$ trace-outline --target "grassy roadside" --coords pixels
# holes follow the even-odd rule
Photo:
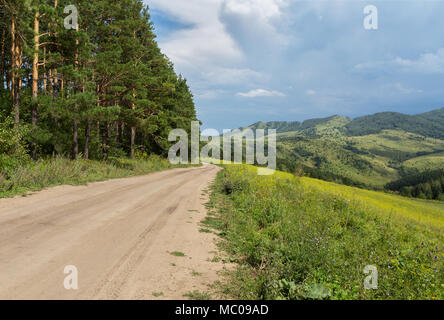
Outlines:
[[[325,185],[312,179],[301,179],[292,175],[279,172],[272,176],[257,176],[255,167],[241,165],[229,165],[217,177],[208,206],[213,214],[217,211],[217,216],[209,216],[209,224],[218,230],[222,238],[221,247],[231,256],[233,261],[239,261],[238,267],[220,287],[221,292],[242,299],[444,299],[444,263],[442,223],[444,219],[444,204],[436,202],[421,206],[421,202],[410,200],[412,210],[422,209],[416,215],[434,216],[425,223],[419,219],[403,218],[403,212],[397,212],[398,197],[386,195],[375,204],[368,205],[366,197],[360,198],[359,189],[337,189],[334,184]],[[363,271],[368,264],[378,267],[378,290],[367,290],[363,287],[366,276]]]
[[[171,165],[168,160],[157,156],[152,156],[142,160],[134,160],[117,158],[113,158],[107,161],[81,160],[75,161],[60,157],[41,160],[34,162],[28,162],[18,167],[0,172],[0,198],[11,197],[17,195],[23,195],[30,191],[37,191],[49,187],[66,184],[73,185],[81,185],[90,182],[102,181],[115,178],[121,178],[131,176],[147,174],[153,172],[179,167]]]

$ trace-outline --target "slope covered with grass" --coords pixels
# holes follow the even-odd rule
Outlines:
[[[28,161],[19,166],[0,171],[0,198],[8,197],[20,194],[25,194],[29,191],[36,191],[48,187],[66,184],[76,185],[116,178],[121,178],[136,175],[147,174],[156,171],[169,169],[174,167],[168,160],[157,156],[153,156],[142,159],[136,160],[114,158],[107,161],[79,160],[70,160],[62,157],[43,159],[36,162]]]
[[[224,239],[221,244],[234,260],[239,261],[239,266],[231,275],[230,280],[221,287],[225,292],[237,298],[257,299],[444,299],[443,235],[444,221],[444,203],[413,200],[334,184],[308,178],[299,178],[286,173],[278,172],[272,176],[258,176],[256,168],[242,165],[229,165],[221,173],[215,183],[210,205],[217,216],[216,223]],[[364,268],[369,265],[377,266],[379,274],[378,290],[364,289]]]
[[[298,166],[303,166],[305,174],[329,181],[369,188],[382,189],[384,185],[401,177],[419,172],[436,169],[444,167],[444,159],[441,154],[444,149],[444,140],[429,138],[400,130],[385,130],[375,134],[352,137],[347,137],[332,133],[319,136],[300,136],[289,133],[278,135],[277,143],[278,153],[278,169],[293,173]]]

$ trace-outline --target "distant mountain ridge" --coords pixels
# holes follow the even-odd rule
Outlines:
[[[308,129],[312,129],[320,125],[327,124],[332,121],[339,119],[343,119],[347,123],[353,120],[337,115],[325,118],[318,118],[306,120],[302,122],[296,121],[287,122],[285,121],[261,122],[258,122],[252,125],[246,127],[240,128],[241,131],[247,129],[254,129],[252,130],[261,129],[276,129],[277,133],[284,133],[288,132],[304,130]]]
[[[416,115],[407,115],[400,113],[389,112],[379,113],[373,115],[356,118],[346,126],[348,135],[355,136],[359,136],[379,133],[383,130],[392,130],[401,129],[405,131],[414,133],[433,138],[442,139],[444,138],[444,108],[429,112]]]
[[[247,129],[276,129],[278,134],[296,131],[306,135],[321,134],[323,130],[336,130],[348,136],[361,136],[380,133],[384,130],[397,130],[401,129],[405,131],[415,133],[427,137],[440,139],[444,139],[444,108],[442,108],[425,113],[414,115],[409,115],[393,112],[384,112],[352,119],[336,115],[331,117],[315,119],[311,119],[301,122],[295,121],[287,122],[283,121],[263,122],[258,122],[247,127],[241,128],[241,131]]]
[[[388,183],[410,176],[415,176],[422,173],[443,168],[444,164],[444,108],[416,115],[409,115],[393,112],[384,112],[352,119],[337,115],[325,118],[311,119],[301,122],[296,121],[288,122],[284,121],[258,122],[247,127],[240,128],[241,133],[237,132],[233,134],[248,137],[243,131],[247,129],[275,129],[277,133],[277,168],[282,171],[305,175],[329,181],[366,188],[382,190]]]

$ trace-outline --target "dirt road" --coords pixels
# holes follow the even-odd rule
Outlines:
[[[219,168],[210,164],[194,168],[178,169],[142,176],[96,183],[85,186],[64,186],[52,188],[27,197],[17,197],[13,199],[0,199],[0,299],[184,299],[184,293],[196,290],[203,290],[218,277],[217,272],[223,268],[221,264],[210,261],[216,251],[213,234],[199,232],[200,222],[206,215],[204,204],[207,197],[203,192],[215,177]],[[75,273],[64,273],[65,266],[75,266],[78,272],[78,290],[67,290],[64,285],[65,277],[72,277]]]

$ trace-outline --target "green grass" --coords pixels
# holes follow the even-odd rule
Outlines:
[[[403,153],[408,156],[413,157],[419,152],[435,152],[440,150],[444,150],[444,141],[442,140],[424,137],[420,135],[399,130],[400,131],[392,130],[385,130],[380,133],[354,137],[350,138],[352,140],[356,143],[358,147],[369,151],[373,150],[377,153],[385,154],[391,156],[395,153]]]
[[[361,151],[353,145],[353,141],[346,137],[325,137],[303,137],[279,141],[277,142],[278,160],[278,166],[286,171],[292,172],[298,163],[307,167],[306,173],[310,173],[307,169],[314,168],[318,171],[325,173],[330,173],[336,176],[345,178],[369,187],[381,187],[390,181],[399,178],[396,170],[388,166],[389,159],[381,157],[366,151]]]
[[[195,290],[191,292],[189,292],[187,293],[182,296],[187,297],[191,299],[192,300],[210,300],[211,298],[211,297],[208,293],[204,292],[200,292],[200,291]]]
[[[230,256],[237,257],[239,265],[220,290],[230,293],[233,298],[246,299],[444,299],[443,233],[444,217],[444,203],[421,201],[338,185],[308,178],[299,178],[286,173],[278,172],[272,176],[257,176],[254,166],[230,165],[220,172],[214,186],[209,206],[218,209],[218,223],[210,223],[220,230],[223,237],[221,245]],[[365,290],[364,284],[365,275],[363,271],[368,264],[377,266],[379,274],[379,286],[377,290]]]
[[[403,167],[407,168],[408,169],[418,169],[419,171],[423,171],[439,169],[444,167],[444,152],[440,152],[442,153],[437,153],[429,155],[414,158],[403,162]]]
[[[155,297],[159,297],[164,295],[164,293],[162,292],[154,292],[151,294]]]
[[[177,251],[173,251],[175,252],[170,252],[171,255],[178,257],[184,257],[185,255],[184,253]]]
[[[377,212],[381,215],[388,216],[394,216],[396,220],[405,223],[410,223],[421,224],[425,227],[431,228],[439,230],[444,230],[444,202],[432,201],[427,200],[413,199],[391,194],[360,189],[309,178],[302,178],[301,181],[305,188],[312,189],[316,192],[320,191],[326,195],[337,196],[349,202],[357,203],[366,210],[370,212]]]
[[[109,179],[126,177],[130,176],[147,174],[152,172],[174,168],[167,159],[162,158],[155,156],[143,160],[134,160],[113,158],[108,161],[78,160],[75,161],[60,157],[40,160],[36,162],[28,162],[21,166],[0,172],[0,198],[10,197],[17,195],[23,195],[30,191],[37,191],[47,187],[62,185],[66,184],[71,185],[82,185],[90,182],[103,181]]]

